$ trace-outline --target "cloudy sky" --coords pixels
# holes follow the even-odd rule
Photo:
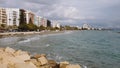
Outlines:
[[[61,23],[62,24],[76,25],[80,26],[84,24],[85,23],[87,23],[93,26],[100,27],[109,27],[120,28],[120,0],[0,0],[0,7],[5,7],[9,8],[7,7],[14,8],[21,8],[25,9],[30,10],[36,13],[36,14],[51,20],[53,21],[57,21]]]

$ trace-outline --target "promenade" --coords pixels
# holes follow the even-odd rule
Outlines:
[[[38,34],[39,35],[50,34],[63,33],[66,31],[41,31],[39,32],[33,31],[31,32],[10,32],[0,33],[0,37],[15,36],[18,35],[33,35]]]

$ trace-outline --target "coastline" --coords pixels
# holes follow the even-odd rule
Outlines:
[[[78,64],[71,64],[67,61],[57,63],[57,62],[53,60],[55,59],[48,59],[46,55],[44,54],[38,54],[31,56],[29,52],[20,50],[14,50],[13,48],[7,47],[5,48],[0,48],[0,68],[82,68],[82,66]]]
[[[0,33],[0,38],[8,37],[15,36],[28,35],[40,35],[53,34],[63,33],[67,31],[42,31],[38,32],[32,31],[34,32],[10,32]]]

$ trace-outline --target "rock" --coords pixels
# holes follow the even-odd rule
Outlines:
[[[67,65],[66,68],[81,68],[80,65],[76,64],[77,65],[71,64],[69,65]]]
[[[15,66],[15,68],[38,68],[32,63],[16,63]]]
[[[31,62],[38,67],[42,64],[35,59],[31,59],[29,60],[24,61],[27,62]]]
[[[80,68],[82,67],[78,64],[69,64],[69,62],[65,62],[67,61],[63,62],[60,62],[60,67],[58,68]]]
[[[1,64],[0,62],[0,68],[7,68],[7,64]]]
[[[46,57],[46,55],[44,54],[37,54],[33,56],[30,58],[37,59],[41,57]]]
[[[58,68],[59,67],[57,63],[53,60],[48,60],[49,65],[53,68]]]
[[[4,50],[4,48],[0,48],[0,52],[3,52]]]
[[[9,68],[15,68],[14,64],[10,63],[8,63],[7,66]]]
[[[14,54],[15,56],[19,55],[28,54],[29,56],[28,52],[19,50],[17,50],[17,52],[16,50]]]
[[[41,64],[42,65],[48,64],[48,60],[44,57],[40,57],[39,59],[38,57],[38,60]]]
[[[13,57],[8,57],[6,60],[7,62],[11,64],[18,63],[24,63],[24,61],[20,59]]]
[[[60,62],[60,68],[66,68],[67,65],[69,65],[69,62],[65,61],[64,62]]]
[[[5,52],[12,53],[16,52],[15,51],[15,50],[9,47],[7,47],[6,49],[5,47]]]
[[[22,54],[24,55],[19,55],[14,57],[16,58],[26,61],[24,60],[29,60],[30,59],[30,55],[26,54]]]

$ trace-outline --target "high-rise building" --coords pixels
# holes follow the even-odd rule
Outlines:
[[[47,19],[46,18],[42,18],[41,21],[42,21],[41,24],[42,26],[47,27]]]
[[[51,21],[49,20],[47,20],[47,27],[51,27]]]
[[[82,28],[86,30],[90,30],[91,28],[91,26],[87,24],[83,24]]]
[[[35,24],[34,21],[35,14],[33,12],[26,10],[25,14],[26,12],[26,22],[27,24],[31,23]]]
[[[2,25],[6,26],[7,24],[7,18],[6,9],[4,8],[0,8],[0,27]]]
[[[39,28],[41,26],[42,22],[42,17],[38,16],[35,16],[35,26],[36,24]]]
[[[26,14],[24,9],[20,9],[20,23],[19,24],[21,25],[26,23]]]
[[[53,21],[52,26],[53,28],[57,27],[60,28],[60,23],[54,22]]]
[[[20,20],[19,21],[20,17],[20,13],[19,15],[20,12],[18,8],[6,8],[7,20],[7,26],[19,26],[19,22]]]

